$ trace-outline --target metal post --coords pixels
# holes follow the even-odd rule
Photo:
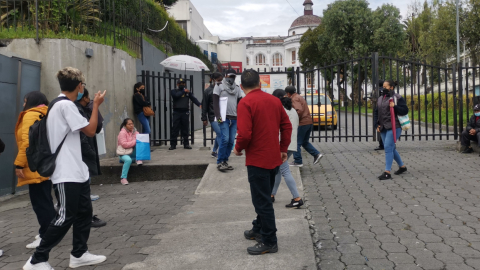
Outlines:
[[[460,47],[459,30],[459,0],[456,0],[456,29],[457,47],[457,63],[461,62],[460,61]]]
[[[36,31],[36,43],[39,44],[39,39],[38,22],[38,0],[35,0],[35,17],[36,23],[35,21]]]
[[[300,72],[299,67],[297,67],[296,71],[297,79],[296,77],[297,87],[297,93],[300,94]]]
[[[453,107],[454,111],[453,115],[454,119],[453,118],[454,124],[454,139],[457,140],[458,138],[458,127],[457,123],[458,117],[457,119],[458,114],[457,109],[457,82],[457,77],[456,79],[457,73],[457,65],[455,64],[453,64],[452,68],[452,72],[453,98]],[[447,115],[448,117],[448,112]]]
[[[377,107],[378,89],[379,85],[378,84],[379,79],[378,68],[379,56],[378,52],[372,53],[372,96],[375,95],[375,99],[373,99],[373,107],[375,111],[376,105]],[[377,140],[377,130],[376,125],[374,122],[372,126],[373,128],[373,141],[376,142]]]
[[[459,113],[458,111],[459,119],[459,126],[460,128],[459,133],[463,132],[463,76],[462,72],[463,68],[461,63],[458,63],[458,90],[459,96],[458,94],[459,104]]]
[[[202,80],[202,93],[206,92],[205,91],[205,71],[203,68],[201,72]],[[206,141],[207,143],[206,134],[206,127],[207,126],[203,125],[203,146],[206,147]],[[207,117],[208,118],[208,114]],[[208,121],[208,119],[206,120]]]
[[[194,105],[192,101],[191,104],[191,143],[193,146],[194,142],[194,135],[195,131],[194,126],[195,121],[194,112]],[[193,79],[193,75],[190,75],[190,91],[193,96],[194,94],[194,88]]]

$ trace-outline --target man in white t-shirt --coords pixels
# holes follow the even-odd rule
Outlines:
[[[65,140],[56,160],[56,168],[51,178],[59,205],[58,213],[50,225],[35,252],[25,265],[23,270],[46,270],[53,269],[48,262],[50,252],[64,237],[73,224],[73,248],[71,252],[69,266],[73,268],[101,263],[106,260],[106,256],[93,255],[88,252],[87,242],[89,237],[92,218],[92,206],[90,196],[89,173],[88,168],[82,160],[80,131],[90,137],[95,136],[98,118],[98,108],[103,103],[106,90],[103,94],[99,92],[95,94],[92,115],[89,122],[80,114],[74,102],[83,96],[85,78],[79,69],[68,67],[57,72],[57,78],[60,84],[61,92],[59,96],[65,98],[56,102],[49,112],[47,120],[47,128],[48,138],[52,153],[55,153],[61,142]]]

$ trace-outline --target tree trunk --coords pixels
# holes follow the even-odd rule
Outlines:
[[[359,76],[354,84],[354,87],[350,96],[355,105],[359,105],[362,104],[362,98],[364,94],[362,89],[361,87],[365,79],[364,76],[364,71],[360,70],[360,76]]]

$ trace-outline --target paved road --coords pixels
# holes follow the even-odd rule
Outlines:
[[[311,136],[317,137],[319,136],[323,138],[317,138],[314,140],[323,142],[327,141],[330,142],[360,141],[359,137],[353,138],[346,138],[341,136],[364,136],[369,135],[368,141],[373,141],[373,137],[371,137],[373,133],[373,118],[369,116],[365,117],[365,113],[351,115],[351,111],[346,113],[343,111],[338,113],[338,126],[337,130],[332,130],[329,126],[326,130],[323,126],[319,129],[316,127]],[[403,133],[409,135],[407,140],[412,140],[412,134],[440,134],[439,128],[433,129],[431,123],[427,127],[418,125],[418,122],[415,122],[411,129]],[[442,140],[447,140],[447,136],[443,135]],[[440,136],[435,136],[435,140],[440,140]],[[434,136],[430,136],[428,140],[434,140]],[[445,128],[443,128],[442,133],[447,134]],[[361,141],[367,141],[367,138],[363,137]],[[427,140],[426,137],[422,137],[421,140]],[[415,140],[419,140],[419,137],[415,137]],[[453,135],[449,139],[453,140]]]
[[[89,249],[92,253],[106,255],[107,261],[95,267],[83,267],[81,269],[118,270],[127,264],[144,260],[148,255],[139,253],[141,248],[156,245],[161,241],[153,238],[157,234],[170,231],[176,225],[165,222],[181,211],[181,206],[193,204],[194,193],[200,179],[196,180],[181,180],[133,183],[127,186],[123,186],[119,184],[114,185],[92,186],[92,193],[100,195],[100,199],[93,202],[94,212],[102,219],[108,222],[107,226],[96,229],[92,229],[89,241]],[[0,270],[16,270],[21,269],[34,250],[25,249],[25,245],[31,242],[33,238],[38,232],[38,224],[30,205],[26,206],[29,199],[27,194],[15,200],[0,203],[3,208],[11,204],[22,205],[24,207],[0,212],[0,249],[4,250],[4,254],[0,259]],[[55,269],[67,269],[71,250],[72,234],[70,230],[58,246],[51,251],[50,262]]]
[[[315,232],[313,239],[317,246],[316,255],[320,260],[319,269],[327,270],[342,269],[439,269],[480,269],[480,222],[480,178],[477,171],[479,159],[478,155],[463,155],[454,151],[455,141],[444,141],[403,141],[398,143],[397,147],[408,168],[408,172],[401,176],[394,176],[393,180],[380,181],[375,178],[384,170],[384,154],[370,150],[376,145],[372,142],[340,143],[314,143],[325,155],[319,165],[313,165],[311,157],[304,152],[304,166],[301,171],[308,207]]]

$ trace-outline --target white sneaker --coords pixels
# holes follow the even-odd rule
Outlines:
[[[23,270],[54,270],[54,268],[47,262],[40,263],[36,264],[31,264],[31,261],[32,257],[30,257],[25,265],[23,266]]]
[[[40,239],[40,235],[36,235],[35,238],[36,239]]]
[[[42,239],[38,236],[38,237],[39,238],[35,237],[36,240],[35,240],[31,243],[27,245],[26,244],[26,248],[30,249],[34,249],[38,247],[39,246]]]
[[[91,201],[95,201],[99,199],[99,195],[90,195]]]
[[[101,263],[105,261],[106,260],[106,256],[100,255],[94,255],[90,253],[87,251],[79,258],[75,258],[74,256],[70,254],[70,260],[69,267],[71,268],[75,268],[83,266],[93,265]]]

